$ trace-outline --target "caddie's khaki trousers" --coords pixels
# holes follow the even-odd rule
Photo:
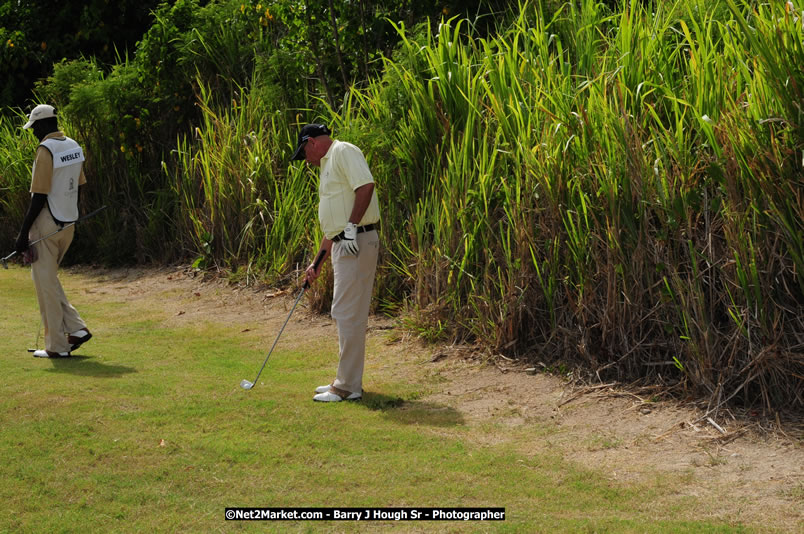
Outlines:
[[[35,245],[38,259],[31,264],[33,281],[35,286],[45,337],[45,349],[54,352],[69,352],[71,348],[67,340],[67,334],[86,328],[86,325],[74,307],[69,303],[57,276],[58,268],[73,239],[76,226],[71,226]],[[60,229],[45,206],[34,222],[29,233],[29,240],[33,241]]]
[[[336,388],[350,392],[362,392],[362,381],[365,357],[366,332],[379,250],[379,238],[377,230],[357,234],[359,251],[357,256],[345,253],[342,249],[342,242],[333,243],[332,252],[332,262],[334,273],[334,285],[331,315],[337,324],[339,339],[339,363],[336,378],[333,384]]]

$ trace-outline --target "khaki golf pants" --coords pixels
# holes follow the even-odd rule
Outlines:
[[[337,324],[339,339],[339,365],[333,387],[350,392],[362,392],[362,379],[364,367],[367,324],[379,251],[379,235],[375,230],[357,234],[359,251],[357,256],[344,253],[340,242],[334,243],[332,249],[332,262],[334,273],[334,290],[331,314]]]
[[[86,325],[74,307],[70,305],[57,276],[58,268],[72,241],[76,226],[71,226],[35,245],[38,258],[32,264],[32,275],[37,295],[42,322],[44,326],[46,350],[54,352],[69,352],[71,348],[67,340],[67,335],[85,328]],[[56,231],[60,228],[54,221],[48,209],[44,207],[34,222],[29,233],[29,240],[33,241]]]

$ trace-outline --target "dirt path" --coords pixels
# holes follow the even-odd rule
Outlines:
[[[724,417],[709,422],[697,409],[652,399],[608,385],[572,389],[560,377],[526,371],[525,366],[503,360],[494,363],[482,362],[468,350],[451,347],[426,347],[395,329],[389,320],[371,317],[366,381],[371,373],[391,378],[436,384],[419,405],[452,408],[469,427],[483,428],[477,439],[492,442],[508,442],[527,455],[552,455],[596,469],[616,484],[625,485],[649,481],[661,488],[664,479],[671,493],[646,503],[647,509],[687,502],[696,508],[684,512],[700,519],[708,518],[771,527],[783,532],[803,532],[804,524],[804,437],[795,425],[782,425],[783,432],[765,433],[759,425]],[[143,269],[114,270],[73,269],[71,273],[86,277],[86,297],[112,295],[117,299],[134,300],[145,294],[162,294],[168,323],[195,323],[202,321],[230,324],[242,330],[259,329],[272,340],[293,302],[290,293],[279,293],[275,290],[232,287],[220,281],[203,281],[186,270],[168,269],[153,270]],[[330,317],[312,314],[301,305],[282,336],[320,337],[323,343],[331,341],[335,329]]]

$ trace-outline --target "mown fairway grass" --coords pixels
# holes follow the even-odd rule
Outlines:
[[[209,321],[181,327],[170,321],[164,302],[187,297],[175,293],[145,294],[134,302],[111,290],[99,291],[100,281],[86,274],[61,274],[67,291],[97,336],[70,360],[51,361],[34,359],[24,350],[34,342],[38,317],[29,270],[14,267],[0,273],[4,334],[0,339],[0,368],[3,374],[0,401],[0,532],[209,532],[228,531],[293,532],[751,532],[749,527],[696,521],[687,510],[697,508],[693,500],[663,511],[649,504],[663,494],[672,493],[684,482],[662,480],[648,486],[616,484],[587,466],[572,465],[555,456],[523,456],[509,443],[491,444],[480,435],[494,428],[468,428],[458,411],[419,400],[439,387],[437,380],[416,383],[393,377],[393,361],[382,361],[381,343],[373,348],[372,373],[363,402],[322,405],[311,402],[312,388],[331,379],[334,341],[303,333],[286,331],[255,389],[246,393],[237,386],[242,378],[252,380],[265,354],[264,337],[273,338],[277,330],[260,323],[237,327],[215,324],[214,310],[210,310]],[[235,506],[419,507],[434,506],[505,506],[507,520],[495,523],[351,522],[224,522],[224,508]],[[533,427],[532,437],[537,439],[543,429]]]

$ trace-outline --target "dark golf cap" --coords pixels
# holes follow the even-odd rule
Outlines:
[[[298,138],[297,147],[291,159],[292,160],[301,160],[305,159],[303,149],[303,145],[309,138],[316,137],[323,135],[328,135],[331,133],[329,129],[326,125],[318,124],[307,124],[301,128]]]

